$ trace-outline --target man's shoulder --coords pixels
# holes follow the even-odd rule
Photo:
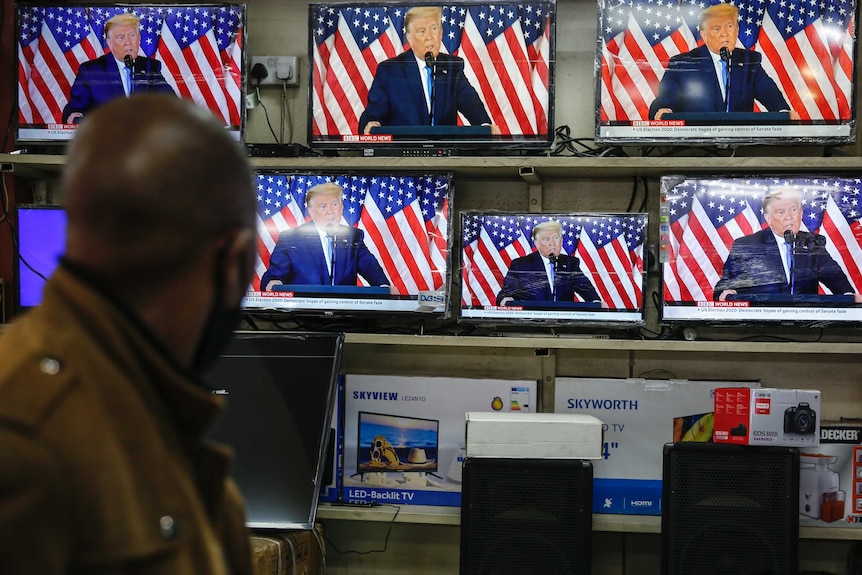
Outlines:
[[[771,234],[771,229],[761,229],[751,234],[742,236],[733,241],[733,245],[743,245],[762,244],[768,241]]]
[[[104,55],[94,59],[82,62],[79,67],[79,74],[82,70],[86,72],[93,71],[104,71],[110,62],[109,60],[110,54]]]

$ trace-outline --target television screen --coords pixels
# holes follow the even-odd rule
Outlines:
[[[59,263],[59,259],[65,251],[66,212],[60,207],[44,205],[18,205],[16,209],[17,219],[17,276],[18,280],[17,303],[19,309],[34,307],[41,303],[44,285]]]
[[[56,143],[71,139],[79,121],[91,110],[109,100],[138,92],[166,92],[190,100],[210,110],[238,140],[242,137],[245,116],[244,79],[244,33],[247,7],[237,3],[203,4],[138,4],[118,3],[84,4],[64,3],[17,4],[17,143]]]
[[[211,435],[214,439],[229,444],[235,451],[232,473],[246,501],[247,523],[251,528],[313,529],[320,487],[327,462],[326,452],[336,398],[336,388],[343,343],[343,334],[261,332],[257,333],[238,333],[206,378],[214,393],[226,398],[226,410],[216,419]]]
[[[506,0],[490,4],[482,2],[453,2],[434,7],[422,2],[363,2],[313,3],[309,5],[309,54],[310,68],[308,141],[312,147],[341,149],[426,148],[437,150],[478,149],[547,149],[553,139],[555,0],[540,0],[524,4]]]
[[[860,220],[861,179],[830,176],[784,176],[774,177],[662,177],[660,258],[663,269],[662,317],[665,322],[741,323],[768,322],[813,325],[862,321],[862,234]]]
[[[520,323],[539,322],[572,322],[641,325],[644,321],[644,245],[646,240],[647,214],[558,213],[554,214],[479,212],[463,212],[461,220],[461,318],[467,320]]]
[[[293,173],[259,172],[258,177],[258,251],[254,277],[242,305],[248,311],[285,311],[319,313],[423,314],[427,316],[448,317],[449,265],[451,238],[449,218],[452,188],[452,174],[416,174],[385,172],[359,174]]]
[[[358,418],[357,473],[394,471],[399,472],[436,472],[438,468],[438,451],[439,421],[409,417],[365,412],[359,411]]]
[[[599,32],[596,69],[597,116],[596,141],[606,143],[732,144],[737,143],[851,143],[855,141],[856,108],[855,91],[856,18],[857,6],[854,0],[826,0],[815,3],[788,3],[781,0],[743,0],[731,3],[709,2],[701,4],[672,2],[656,4],[650,0],[599,0]]]

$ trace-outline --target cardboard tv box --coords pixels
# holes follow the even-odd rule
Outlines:
[[[251,538],[253,565],[253,575],[324,575],[324,560],[320,545],[322,540],[322,526],[318,523],[315,527],[316,534],[310,530],[295,530],[254,533]]]
[[[799,505],[801,526],[836,527],[862,527],[862,422],[823,421],[820,426],[820,446],[800,449],[800,482]]]
[[[465,416],[466,412],[532,412],[537,399],[537,381],[429,377],[348,375],[345,382],[342,500],[347,503],[364,503],[461,506],[462,463],[466,455]]]
[[[602,446],[602,459],[593,461],[593,513],[640,515],[661,515],[661,508],[663,447],[666,443],[682,441],[711,442],[713,429],[713,390],[719,387],[736,386],[757,386],[758,382],[743,382],[647,379],[637,378],[557,378],[555,393],[555,413],[580,413],[592,415],[604,423],[604,438]]]
[[[715,417],[714,442],[738,445],[758,445],[800,447],[818,446],[820,441],[820,406],[821,394],[819,390],[762,388],[754,389],[728,386],[715,391]]]

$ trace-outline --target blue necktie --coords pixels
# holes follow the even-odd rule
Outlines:
[[[334,262],[333,257],[335,248],[333,238],[332,236],[327,235],[327,251],[328,261],[330,268],[330,285],[335,285],[335,280],[334,282],[335,274]]]
[[[130,96],[133,91],[133,85],[131,69],[125,66],[126,83],[127,87],[127,96]]]
[[[432,70],[430,66],[425,66],[426,76],[426,84],[428,92],[429,100],[429,120],[431,125],[434,125],[433,108],[433,83]]]
[[[724,85],[725,99],[725,111],[728,112],[730,111],[729,91],[730,86],[729,79],[730,81],[728,64],[725,59],[720,60],[722,68],[722,73]]]
[[[788,270],[788,283],[790,286],[790,293],[793,294],[794,292],[794,287],[793,283],[794,277],[794,268],[793,253],[792,244],[785,242],[785,248],[787,256]]]
[[[556,301],[555,284],[555,264],[549,261],[549,269],[550,283],[552,299],[554,301]]]

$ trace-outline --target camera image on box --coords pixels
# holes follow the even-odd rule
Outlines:
[[[807,402],[799,402],[797,406],[793,406],[786,408],[784,415],[784,433],[809,434],[815,434],[817,415]]]

